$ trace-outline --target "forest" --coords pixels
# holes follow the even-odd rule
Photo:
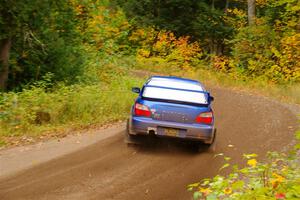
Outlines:
[[[131,56],[133,62],[148,63],[162,67],[179,69],[188,68],[202,68],[225,73],[234,77],[245,78],[262,79],[268,82],[283,84],[299,82],[300,72],[299,62],[300,56],[299,38],[300,38],[299,0],[225,0],[170,0],[166,1],[158,0],[123,0],[107,1],[87,0],[83,1],[69,0],[59,0],[55,1],[43,0],[28,0],[20,1],[2,0],[0,6],[1,13],[0,18],[0,59],[1,63],[0,78],[0,86],[3,91],[19,91],[25,87],[43,79],[44,75],[50,75],[53,83],[63,82],[67,84],[77,83],[86,78],[85,74],[93,60],[114,56]]]
[[[130,91],[132,86],[141,86],[144,80],[136,75],[135,71],[152,72],[193,78],[208,84],[248,91],[284,101],[300,104],[300,0],[54,0],[0,0],[0,147],[24,145],[51,138],[63,137],[72,131],[83,130],[125,120],[128,115],[134,96]],[[248,160],[249,169],[243,176],[251,175],[256,178],[252,184],[259,182],[262,170],[271,170],[272,166],[255,161],[256,154],[244,155]],[[295,174],[300,167],[292,167],[283,172],[290,180],[281,191],[290,191],[291,195],[299,195],[299,181]],[[232,191],[225,190],[233,177],[226,180],[218,176],[208,182],[215,194],[220,193],[231,196]],[[200,195],[212,193],[208,186],[199,191],[199,183],[189,185],[189,190],[196,188],[194,199],[201,199]],[[259,195],[266,195],[265,187],[250,191],[249,196],[245,193],[239,193],[250,199]],[[273,176],[276,186],[284,181],[281,175]],[[239,191],[246,183],[238,181],[235,187]],[[267,189],[273,190],[275,185],[270,185]],[[280,158],[272,155],[275,160]]]

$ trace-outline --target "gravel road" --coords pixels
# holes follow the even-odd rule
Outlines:
[[[65,151],[63,155],[52,156],[47,153],[47,148],[38,156],[50,159],[41,159],[45,162],[31,166],[27,164],[30,160],[30,156],[34,151],[29,151],[26,159],[24,155],[23,164],[27,166],[26,170],[19,171],[22,167],[16,167],[18,162],[11,162],[14,158],[22,161],[23,157],[17,155],[10,158],[6,156],[7,151],[0,151],[0,161],[7,164],[1,169],[19,169],[14,171],[5,170],[12,173],[7,176],[0,177],[0,200],[6,200],[31,199],[50,200],[62,199],[66,200],[87,199],[103,200],[112,199],[117,200],[166,199],[179,200],[191,199],[191,193],[186,191],[186,185],[207,177],[211,177],[219,173],[219,169],[223,163],[222,158],[213,156],[217,153],[222,153],[233,158],[233,162],[243,165],[245,161],[241,158],[243,153],[256,153],[260,155],[259,159],[264,159],[265,152],[275,150],[281,151],[287,149],[293,143],[293,136],[298,124],[296,115],[297,107],[290,106],[262,97],[220,88],[211,88],[210,90],[215,99],[213,104],[218,132],[215,152],[205,151],[198,153],[194,152],[189,146],[171,141],[161,140],[154,140],[150,143],[133,147],[127,147],[123,140],[123,136],[125,129],[124,125],[105,132],[101,131],[97,134],[107,134],[107,137],[94,138],[74,151]],[[70,148],[70,143],[61,141],[57,148]]]

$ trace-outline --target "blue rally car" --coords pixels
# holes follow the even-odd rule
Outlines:
[[[170,76],[153,76],[145,83],[141,89],[136,87],[132,88],[132,91],[139,94],[131,110],[131,114],[127,124],[127,131],[126,135],[129,142],[134,139],[136,135],[152,135],[164,137],[177,138],[184,140],[189,140],[210,145],[214,142],[215,136],[214,118],[213,111],[211,107],[211,103],[214,99],[207,90],[206,91],[202,84],[197,81],[193,80]]]

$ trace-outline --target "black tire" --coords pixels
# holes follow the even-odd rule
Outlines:
[[[193,144],[193,149],[197,152],[205,152],[209,151],[211,152],[215,152],[216,148],[216,129],[215,129],[212,141],[209,143],[205,143],[197,142]]]
[[[216,137],[217,129],[214,129],[213,136],[212,140],[210,142],[204,143],[209,146],[213,145],[216,139]]]
[[[217,141],[216,143],[217,137],[217,130],[215,129],[213,138],[211,143],[207,143],[203,145],[205,145],[207,150],[213,152],[217,151],[216,150]]]
[[[127,120],[126,129],[124,134],[125,140],[125,144],[126,142],[128,146],[132,146],[133,145],[138,144],[137,140],[135,136],[130,134],[129,131],[130,133],[129,126],[129,119]]]

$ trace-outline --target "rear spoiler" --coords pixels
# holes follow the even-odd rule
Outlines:
[[[192,90],[183,89],[157,86],[150,86],[146,85],[143,89],[141,96],[144,99],[153,100],[157,100],[169,102],[180,103],[184,103],[196,105],[209,105],[214,99],[210,94],[210,93],[206,91]]]

